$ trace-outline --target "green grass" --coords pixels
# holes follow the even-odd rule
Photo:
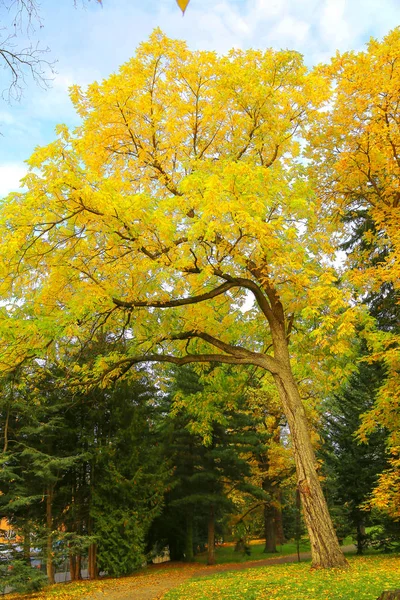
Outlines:
[[[165,595],[163,600],[209,600],[213,598],[220,600],[365,600],[375,600],[385,590],[400,588],[400,555],[379,555],[381,556],[350,557],[350,568],[346,570],[310,570],[310,565],[306,563],[277,565],[265,567],[246,569],[242,571],[230,571],[205,577],[199,577],[183,584]]]
[[[297,553],[297,549],[296,542],[289,542],[285,544],[277,547],[278,553],[263,553],[264,543],[250,545],[251,552],[249,556],[241,552],[234,552],[234,545],[224,546],[220,546],[216,548],[216,564],[235,563],[244,563],[250,561],[259,560]],[[310,550],[309,540],[305,539],[300,539],[300,552],[306,552]],[[195,562],[206,564],[207,560],[207,552],[203,552],[195,557]]]
[[[250,544],[251,553],[248,556],[241,552],[234,552],[234,545],[220,546],[216,548],[216,564],[235,563],[244,563],[251,561],[260,560],[293,554],[297,554],[297,546],[295,541],[290,541],[282,545],[277,547],[278,553],[263,553],[265,543]],[[301,553],[310,551],[310,545],[307,536],[300,539],[300,551]],[[207,552],[203,552],[195,556],[194,561],[203,565],[207,563]],[[348,537],[343,542],[343,546],[351,545],[355,543],[352,538]]]

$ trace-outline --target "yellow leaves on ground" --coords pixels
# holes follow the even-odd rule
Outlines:
[[[351,559],[349,570],[320,570],[310,571],[309,564],[276,565],[268,567],[247,569],[243,571],[233,571],[196,579],[166,593],[165,600],[210,600],[217,597],[223,600],[297,600],[301,599],[316,600],[375,600],[383,590],[399,588],[400,584],[400,559],[396,557],[368,557]]]
[[[221,573],[214,573],[213,567],[207,567],[207,574],[195,578],[200,565],[168,565],[159,570],[151,569],[133,576],[119,579],[109,579],[91,582],[79,582],[66,585],[60,584],[50,587],[42,592],[28,596],[10,595],[8,600],[77,600],[103,597],[109,600],[127,600],[141,593],[148,594],[168,600],[213,600],[217,597],[223,600],[298,600],[302,598],[309,600],[375,600],[383,590],[400,588],[400,558],[396,556],[378,556],[354,557],[350,559],[350,568],[346,570],[335,569],[310,571],[310,563],[292,564],[277,564],[265,567],[246,568],[244,564],[239,570],[233,570]],[[186,580],[194,575],[195,579]]]
[[[12,594],[8,596],[9,600],[98,600],[102,598],[109,600],[127,600],[140,597],[141,592],[148,597],[160,598],[166,590],[177,586],[191,576],[198,567],[193,565],[186,565],[180,568],[174,564],[157,566],[145,569],[129,577],[114,579],[109,578],[103,580],[74,582],[66,584],[55,584],[38,593],[27,595]]]

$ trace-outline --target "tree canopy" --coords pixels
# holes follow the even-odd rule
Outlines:
[[[348,277],[356,284],[363,299],[368,295],[379,326],[374,336],[370,336],[370,361],[382,361],[385,371],[374,407],[364,415],[360,434],[363,439],[377,428],[386,428],[390,433],[388,443],[392,459],[392,469],[383,475],[375,494],[377,507],[389,509],[392,515],[399,515],[399,499],[397,493],[399,477],[399,411],[400,397],[399,374],[399,270],[400,244],[399,229],[400,175],[400,121],[398,92],[400,83],[400,29],[396,28],[381,41],[371,39],[366,50],[358,53],[350,52],[335,56],[330,65],[319,69],[332,87],[332,109],[320,115],[318,130],[312,138],[313,169],[316,176],[317,188],[325,204],[330,205],[348,221],[348,238],[358,239],[350,251]]]
[[[169,40],[157,29],[129,62],[107,80],[93,83],[86,91],[74,86],[70,96],[83,122],[73,133],[60,124],[55,142],[37,149],[29,161],[30,171],[25,180],[27,192],[10,194],[1,209],[1,290],[7,302],[2,309],[0,366],[5,373],[32,359],[56,361],[62,368],[72,363],[67,381],[70,386],[105,386],[126,376],[137,363],[167,362],[179,365],[208,362],[255,366],[271,374],[290,429],[297,475],[315,566],[345,565],[320,486],[310,423],[316,395],[342,381],[353,368],[357,352],[356,327],[372,327],[367,310],[357,306],[352,290],[361,278],[340,278],[334,267],[338,243],[347,232],[340,217],[343,190],[328,183],[342,179],[352,201],[360,192],[353,180],[363,181],[341,165],[346,152],[340,142],[363,134],[348,116],[339,129],[341,86],[335,91],[338,104],[328,111],[330,70],[307,71],[299,54],[291,51],[232,51],[222,58],[212,52],[190,51],[183,42]],[[100,339],[107,342],[93,359],[84,360],[86,347]],[[379,155],[370,157],[379,172],[371,180],[383,180]],[[395,198],[395,177],[383,198]],[[380,212],[371,214],[382,233]],[[315,124],[333,135],[316,135]],[[304,154],[306,137],[313,144]],[[326,145],[336,134],[338,144]],[[366,178],[365,190],[374,187]],[[313,158],[311,167],[304,158]]]

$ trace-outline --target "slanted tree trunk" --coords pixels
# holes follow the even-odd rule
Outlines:
[[[400,600],[400,589],[396,590],[390,591],[385,591],[381,594],[377,600]]]
[[[290,430],[296,467],[298,486],[301,498],[305,520],[310,540],[313,568],[343,567],[347,566],[347,562],[341,549],[330,517],[317,472],[317,464],[312,444],[305,410],[291,369],[287,336],[285,329],[285,318],[282,306],[275,292],[270,291],[269,295],[273,309],[273,315],[270,319],[270,324],[274,349],[274,355],[279,363],[278,372],[273,374]]]
[[[193,547],[193,512],[190,508],[186,516],[186,520],[185,543],[185,562],[193,562],[194,558]]]
[[[213,504],[211,504],[209,509],[208,528],[208,544],[207,565],[215,565],[215,508]]]
[[[47,487],[46,504],[46,527],[47,531],[46,554],[46,572],[50,585],[55,583],[54,575],[53,554],[53,538],[52,534],[53,524],[52,510],[53,492],[52,486]]]
[[[295,523],[295,531],[296,547],[298,562],[302,561],[301,560],[300,553],[301,527],[301,499],[299,490],[297,487],[295,497],[296,514]]]

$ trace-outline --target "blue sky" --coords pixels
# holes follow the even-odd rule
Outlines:
[[[95,1],[76,0],[76,8],[73,0],[41,0],[42,27],[30,32],[31,41],[39,39],[42,47],[50,47],[50,58],[56,60],[56,74],[49,90],[40,89],[33,84],[27,85],[21,102],[9,104],[0,100],[0,197],[17,188],[19,180],[26,170],[24,163],[37,145],[43,145],[54,139],[54,128],[57,123],[65,123],[73,127],[78,121],[68,97],[68,87],[75,82],[84,86],[95,80],[100,80],[106,77],[132,56],[138,44],[147,38],[155,27],[160,27],[170,37],[185,39],[192,49],[212,49],[222,53],[233,47],[248,48],[289,48],[302,52],[308,65],[329,60],[337,48],[341,51],[361,49],[371,36],[381,38],[391,29],[400,24],[400,0],[191,0],[184,18],[174,0],[103,0],[102,6]],[[0,70],[0,91],[7,87],[7,72]],[[4,8],[0,3],[0,23],[8,20]]]

